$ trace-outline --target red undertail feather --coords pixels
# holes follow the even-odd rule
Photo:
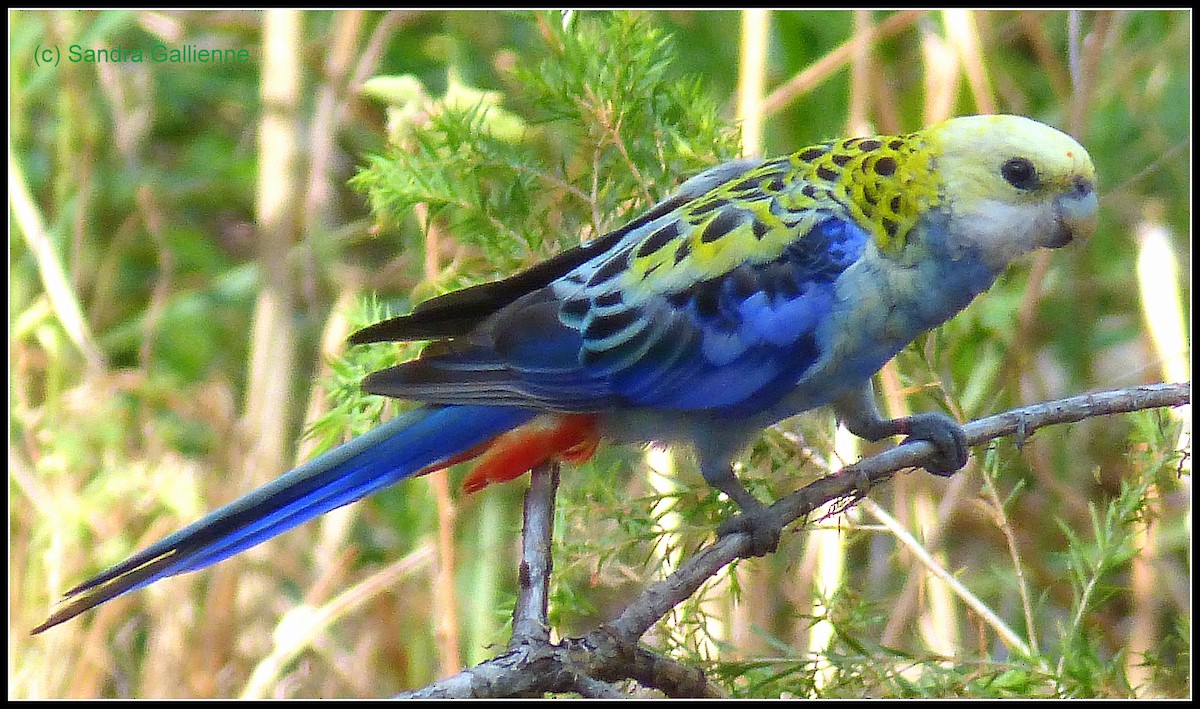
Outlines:
[[[538,416],[526,424],[501,435],[484,444],[457,456],[455,460],[447,461],[448,465],[479,455],[479,459],[471,473],[463,480],[463,491],[470,493],[478,491],[492,483],[512,480],[536,466],[551,462],[581,463],[591,458],[599,443],[599,435],[596,428],[597,416],[592,414],[545,414]]]

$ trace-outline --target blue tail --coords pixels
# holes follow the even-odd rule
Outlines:
[[[179,573],[201,569],[273,537],[301,523],[370,494],[487,441],[530,420],[535,413],[517,408],[478,406],[420,407],[308,462],[206,516],[68,591],[59,607],[31,633],[37,634],[118,596]]]

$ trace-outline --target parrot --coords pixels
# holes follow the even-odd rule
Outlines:
[[[736,476],[732,463],[763,429],[801,412],[828,406],[853,435],[872,441],[899,435],[932,443],[937,452],[924,465],[932,474],[951,475],[970,457],[963,428],[945,413],[925,412],[889,420],[876,407],[871,377],[917,336],[943,324],[991,286],[1012,261],[1039,248],[1056,249],[1094,233],[1099,199],[1091,156],[1075,139],[1038,121],[1015,115],[960,116],[911,133],[829,140],[778,158],[742,158],[714,166],[682,182],[674,192],[623,225],[510,276],[443,294],[352,334],[350,344],[429,340],[417,358],[368,374],[361,385],[366,393],[414,401],[419,406],[301,465],[71,589],[33,633],[42,632],[116,597],[173,575],[205,568],[307,521],[407,478],[475,459],[462,487],[468,492],[515,477],[540,464],[588,460],[600,443],[690,446],[703,479],[740,508],[716,532],[749,534],[751,555],[773,552],[782,531]]]

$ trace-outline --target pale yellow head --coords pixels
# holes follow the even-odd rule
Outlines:
[[[951,215],[950,229],[967,244],[976,245],[993,265],[1003,266],[1016,257],[1037,247],[1059,248],[1077,238],[1087,238],[1095,229],[1098,203],[1094,167],[1086,150],[1070,136],[1039,122],[1019,116],[993,115],[955,118],[922,131],[941,181],[942,205]]]

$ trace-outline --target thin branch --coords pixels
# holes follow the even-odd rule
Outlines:
[[[877,504],[868,499],[861,502],[864,506],[929,572],[949,586],[960,599],[973,610],[991,627],[995,630],[1007,647],[1018,650],[1027,657],[1034,657],[1030,647],[1019,635],[929,553],[921,543],[916,540],[908,530]]]
[[[779,111],[797,97],[813,89],[843,66],[849,64],[854,55],[859,42],[872,42],[884,39],[899,33],[913,24],[925,14],[928,10],[903,10],[895,13],[879,24],[873,26],[862,36],[855,36],[810,65],[783,85],[772,91],[762,103],[761,110],[764,116],[769,116]]]
[[[1030,653],[1034,656],[1041,655],[1037,638],[1037,627],[1034,616],[1033,604],[1031,598],[1019,547],[1013,527],[1004,508],[1004,503],[997,490],[994,477],[990,472],[984,475],[983,489],[989,501],[996,525],[1003,535],[1013,564],[1017,590],[1020,597],[1023,610]]]
[[[549,641],[548,605],[550,578],[552,571],[552,542],[556,495],[559,479],[559,465],[553,464],[535,467],[531,472],[530,487],[525,494],[521,558],[518,576],[518,594],[513,613],[513,634],[509,644],[510,650],[524,642]]]
[[[519,173],[523,172],[531,175],[578,198],[587,205],[595,205],[595,200],[581,189],[570,182],[545,171],[528,165],[496,162]]]
[[[934,525],[921,531],[924,544],[927,548],[935,548],[943,543],[943,538],[949,527],[949,523],[963,503],[975,495],[979,488],[978,479],[973,476],[956,475],[944,489],[934,517],[936,521]],[[891,607],[888,620],[878,640],[882,646],[896,646],[900,641],[901,634],[907,629],[916,613],[922,584],[925,577],[921,574],[910,574]]]
[[[654,202],[653,196],[650,192],[648,184],[637,165],[628,152],[626,144],[621,135],[621,123],[624,116],[618,116],[614,124],[610,125],[602,120],[601,124],[609,133],[613,142],[627,164],[641,191],[646,204],[650,204]],[[597,112],[597,116],[603,119],[604,113]]]

